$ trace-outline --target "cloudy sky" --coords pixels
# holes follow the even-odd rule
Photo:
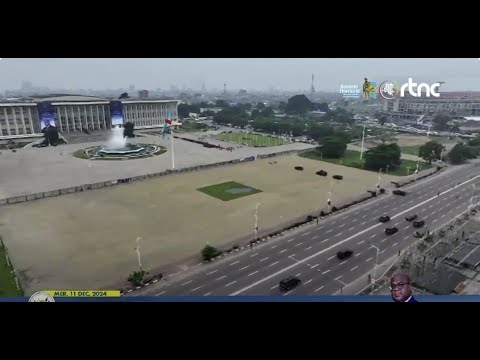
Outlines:
[[[113,89],[126,88],[133,83],[137,89],[167,89],[171,87],[200,89],[204,83],[207,89],[223,89],[223,84],[227,83],[227,89],[267,90],[272,88],[278,90],[288,90],[309,89],[312,72],[315,76],[314,86],[318,90],[337,91],[341,84],[356,83],[361,84],[364,77],[377,82],[389,79],[405,82],[411,76],[415,82],[432,83],[438,81],[445,81],[443,91],[480,90],[480,60],[472,58],[464,59],[308,59],[289,59],[285,58],[271,59],[241,59],[237,58],[225,59],[192,58],[188,59],[121,59],[90,58],[58,59],[17,59],[3,58],[0,62],[0,90],[20,88],[22,81],[31,81],[34,86],[46,86],[53,88]]]

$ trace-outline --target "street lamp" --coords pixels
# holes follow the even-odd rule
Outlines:
[[[340,294],[343,295],[343,287],[348,285],[344,282],[338,279],[334,279],[337,281],[341,284],[340,290]]]
[[[140,249],[140,245],[139,241],[141,240],[141,237],[137,237],[137,247],[135,249],[136,251],[138,256],[138,260],[141,273],[143,271],[142,267],[141,258]]]
[[[365,130],[366,126],[365,125],[363,126],[362,141],[361,145],[360,160],[364,159],[363,158],[364,144],[365,133]]]
[[[378,259],[380,250],[377,246],[373,245],[371,245],[371,247],[376,249],[376,258],[374,270],[372,282],[372,295],[373,293],[373,292],[376,280],[375,278],[376,274],[376,272],[378,264]]]
[[[409,174],[410,166],[408,166],[406,167],[407,171],[407,176],[409,176]]]
[[[415,183],[417,180],[419,168],[419,163],[420,159],[417,160],[417,161],[415,173]]]
[[[334,185],[334,182],[332,181],[330,181],[330,189],[328,193],[327,203],[328,207],[328,213],[332,212],[331,211],[331,201],[332,193]]]
[[[255,218],[254,236],[255,242],[257,241],[258,227],[258,209],[261,204],[262,203],[257,203],[256,205],[254,218]]]

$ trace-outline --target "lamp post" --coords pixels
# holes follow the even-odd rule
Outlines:
[[[141,258],[140,249],[140,245],[139,241],[141,240],[141,237],[137,237],[136,242],[137,240],[137,247],[135,249],[137,253],[138,257],[138,261],[141,273],[143,271],[142,267]]]
[[[419,168],[419,163],[420,159],[417,160],[417,161],[415,173],[415,183],[417,180]]]
[[[409,176],[409,174],[410,166],[408,166],[406,167],[407,171],[407,176]]]
[[[262,203],[257,203],[255,208],[255,212],[254,216],[255,220],[254,234],[254,238],[255,242],[257,241],[258,227],[258,209],[261,204]]]
[[[334,185],[334,182],[332,181],[330,181],[330,188],[328,194],[327,203],[328,209],[328,213],[332,212],[331,211],[331,201],[332,193]]]
[[[373,293],[376,280],[375,278],[376,274],[376,272],[378,264],[378,259],[380,250],[377,246],[373,245],[370,246],[375,249],[376,249],[376,258],[374,270],[372,281],[372,295]]]
[[[366,126],[364,124],[363,128],[362,137],[361,149],[360,156],[360,160],[364,159],[363,158],[364,144],[365,130]]]

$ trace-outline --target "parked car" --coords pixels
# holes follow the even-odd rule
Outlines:
[[[301,280],[299,278],[291,276],[280,281],[279,286],[280,290],[285,291],[289,291],[301,284]]]
[[[344,250],[346,251],[341,251],[337,252],[337,258],[341,260],[344,260],[349,258],[353,255],[353,251],[349,250]]]
[[[407,216],[405,219],[405,220],[410,222],[416,219],[417,219],[418,215],[417,217],[417,214],[412,214],[414,215]]]
[[[295,170],[303,171],[305,169],[303,167],[299,166],[295,166]]]
[[[341,175],[334,175],[331,177],[338,180],[342,180],[343,178],[343,176]]]
[[[316,174],[322,176],[327,176],[328,173],[326,171],[322,170],[318,171],[317,170]]]
[[[397,190],[399,189],[395,190],[394,189],[393,194],[398,195],[405,196],[406,194],[406,192],[402,190]]]
[[[414,221],[413,226],[416,228],[420,228],[424,226],[425,222],[426,221],[423,220],[419,221]]]
[[[386,215],[382,216],[379,219],[380,222],[384,223],[390,221],[390,217]]]
[[[394,227],[392,228],[386,228],[385,230],[385,234],[388,235],[392,235],[398,232],[398,228]]]

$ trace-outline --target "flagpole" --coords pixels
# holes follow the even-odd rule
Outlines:
[[[174,139],[173,128],[173,124],[170,124],[170,128],[171,142],[171,146],[172,164],[172,169],[175,169],[174,152]],[[171,121],[173,122],[172,119]]]

